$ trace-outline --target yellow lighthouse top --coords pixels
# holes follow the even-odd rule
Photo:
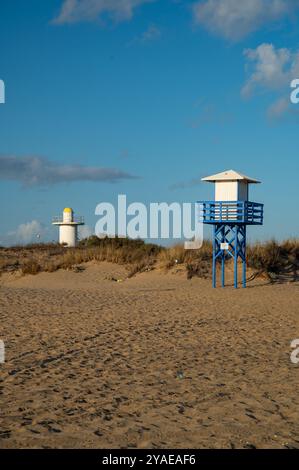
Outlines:
[[[72,208],[67,207],[65,208],[64,208],[63,212],[66,213],[72,213],[73,212]]]

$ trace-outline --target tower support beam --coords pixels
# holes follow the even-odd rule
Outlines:
[[[232,258],[234,265],[234,284],[235,288],[238,288],[238,263],[240,259],[242,263],[242,284],[245,289],[246,285],[246,224],[241,224],[220,223],[213,226],[213,287],[215,288],[217,284],[217,260],[221,261],[221,283],[222,287],[225,287],[225,266],[226,260]]]

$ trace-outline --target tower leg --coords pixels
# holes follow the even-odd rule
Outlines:
[[[238,238],[238,225],[235,225],[234,236],[234,285],[237,290],[238,287],[238,249],[239,245]]]
[[[213,284],[213,288],[216,288],[216,227],[214,224],[213,229],[213,263],[212,270]]]
[[[246,237],[246,226],[244,226],[243,231],[244,231],[243,238],[243,258],[243,288],[246,288],[246,273],[247,269],[246,262],[246,242],[247,244]]]
[[[225,287],[225,252],[223,249],[221,257],[222,259],[222,287]],[[222,243],[225,243],[225,226],[223,226],[222,229]]]
[[[216,271],[217,263],[217,259],[221,260],[221,283],[223,288],[225,285],[225,266],[226,258],[229,257],[233,259],[234,267],[234,287],[238,289],[238,259],[242,259],[242,284],[245,289],[246,285],[246,225],[236,224],[215,224],[213,227],[213,286],[215,289],[217,282],[217,275]],[[221,243],[228,243],[228,251],[221,249]]]

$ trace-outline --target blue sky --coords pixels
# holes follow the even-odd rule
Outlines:
[[[0,244],[27,242],[41,232],[43,240],[57,238],[57,233],[50,225],[52,216],[59,214],[64,206],[72,206],[78,215],[84,215],[88,226],[93,228],[97,220],[93,210],[99,202],[115,202],[118,194],[126,194],[129,202],[187,202],[212,198],[212,185],[199,183],[200,177],[232,168],[261,180],[263,184],[252,188],[251,199],[265,203],[265,227],[249,229],[251,239],[284,238],[298,235],[298,143],[299,105],[290,104],[290,80],[299,77],[299,30],[298,23],[299,1],[293,0],[239,2],[235,0],[199,0],[195,1],[163,0],[51,0],[2,0],[0,8],[0,77],[6,84],[6,103],[0,105],[0,171],[1,211]]]

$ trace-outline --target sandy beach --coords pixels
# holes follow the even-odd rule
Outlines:
[[[210,280],[194,278],[188,281],[183,273],[154,271],[137,275],[127,280],[126,268],[114,264],[89,262],[83,272],[63,271],[23,276],[5,274],[0,279],[1,337],[5,342],[6,362],[1,365],[0,447],[6,448],[269,448],[299,447],[299,404],[298,383],[299,369],[290,362],[290,342],[299,336],[299,283],[269,285],[264,281],[258,281],[244,290],[231,288],[212,290]]]

